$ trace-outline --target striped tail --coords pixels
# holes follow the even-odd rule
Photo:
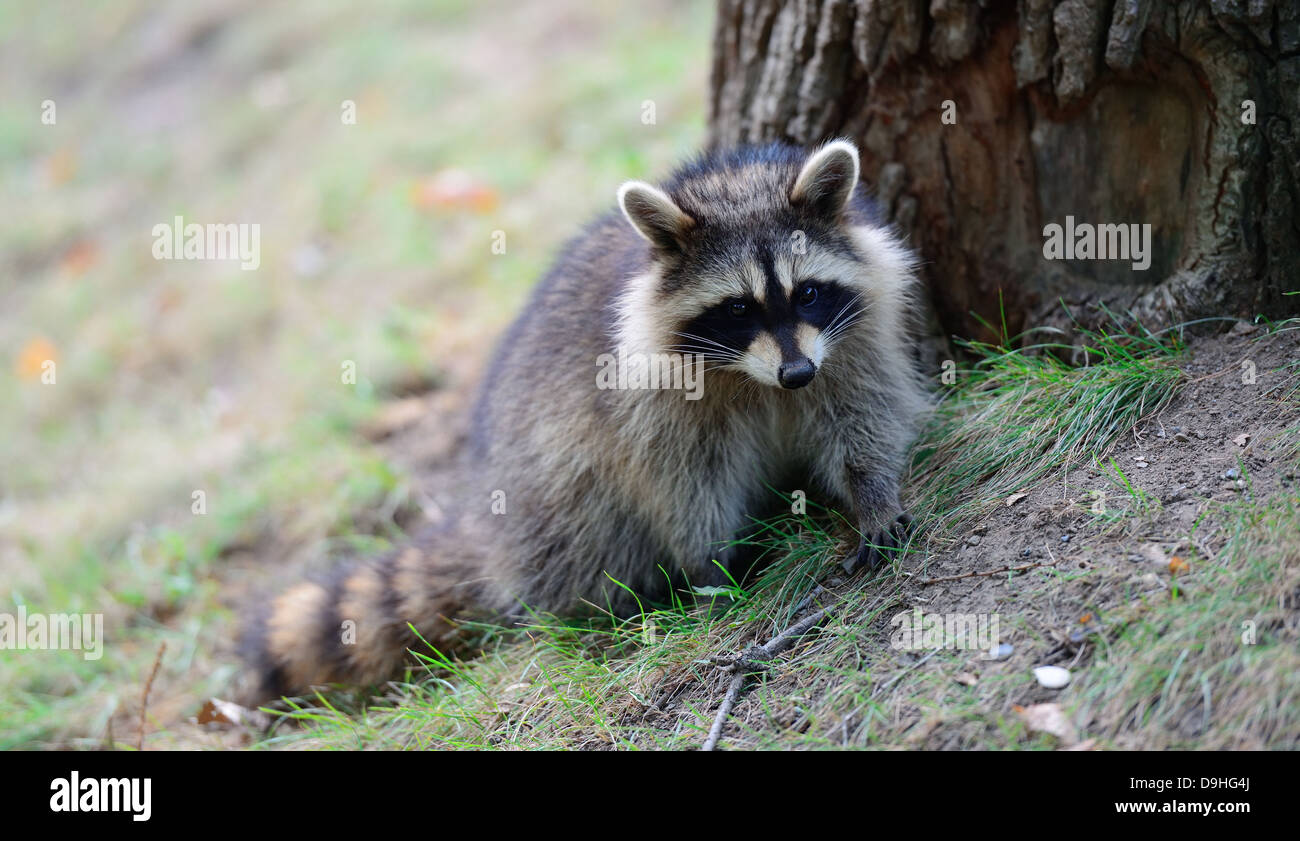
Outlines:
[[[397,676],[411,659],[408,649],[430,653],[411,628],[447,657],[464,652],[468,645],[456,622],[468,618],[500,618],[489,610],[482,568],[466,562],[451,562],[432,552],[426,539],[369,562],[347,566],[327,581],[298,583],[273,600],[246,627],[240,650],[252,673],[248,702],[260,702],[327,684],[371,686]]]

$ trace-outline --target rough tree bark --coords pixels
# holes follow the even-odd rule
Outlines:
[[[998,325],[1001,293],[1010,331],[1066,321],[1062,300],[1076,316],[1096,311],[1098,302],[1154,325],[1221,315],[1292,314],[1300,307],[1300,265],[1300,5],[1292,0],[1025,0],[1017,3],[949,0],[720,0],[715,28],[710,127],[712,144],[785,140],[808,145],[836,135],[855,138],[863,151],[863,178],[922,255],[938,321],[946,333],[993,339],[978,318]],[[1141,272],[1124,260],[1046,260],[1043,226],[1069,217],[1092,224],[1149,223],[1152,227],[1151,267]]]

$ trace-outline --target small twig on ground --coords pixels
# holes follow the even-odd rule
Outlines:
[[[797,615],[810,606],[815,598],[824,592],[824,588],[820,585],[816,585],[814,589],[809,592],[798,604],[794,609],[791,615]]]
[[[1187,384],[1190,385],[1198,383],[1221,376],[1225,374],[1241,370],[1241,364],[1251,358],[1249,354],[1232,365],[1226,367],[1218,371],[1188,380]]]
[[[137,744],[137,750],[143,750],[144,733],[148,699],[154,681],[160,667],[162,657],[166,647],[166,642],[161,642],[150,673],[144,685],[142,696]]]
[[[821,608],[783,631],[761,646],[752,646],[739,656],[716,656],[709,659],[716,665],[733,674],[733,678],[712,725],[702,751],[713,751],[720,739],[722,729],[740,693],[749,674],[766,669],[767,663],[776,655],[791,647],[797,639],[809,631],[828,615],[829,608]]]
[[[917,583],[923,586],[943,582],[952,581],[969,578],[996,575],[1004,573],[1026,571],[1041,567],[1052,567],[1056,565],[1056,560],[1050,562],[1038,562],[1017,566],[1010,566],[988,571],[978,571],[943,577],[922,580]]]
[[[738,671],[733,678],[726,695],[712,725],[710,732],[702,750],[707,751],[713,751],[720,738],[722,729],[743,686],[746,678],[746,673]]]
[[[767,659],[791,647],[796,639],[806,633],[829,613],[829,608],[822,608],[799,622],[783,631],[761,648],[768,655]]]

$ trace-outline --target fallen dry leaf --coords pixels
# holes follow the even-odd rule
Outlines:
[[[497,206],[498,196],[494,189],[463,170],[447,169],[419,181],[411,188],[411,203],[420,210],[429,210],[434,208],[453,209],[466,209],[481,213],[493,210]]]
[[[205,704],[196,717],[196,722],[201,725],[214,724],[238,726],[243,725],[264,730],[270,724],[270,716],[258,710],[252,710],[235,703],[216,698],[212,698]]]
[[[1249,433],[1243,433],[1233,439],[1233,442],[1240,447],[1245,447],[1249,441],[1251,437]]]
[[[1175,575],[1180,573],[1187,572],[1190,568],[1188,563],[1179,556],[1175,555],[1170,558],[1168,566],[1170,573]]]
[[[43,337],[38,336],[27,342],[20,351],[15,362],[15,371],[20,378],[30,380],[38,379],[44,370],[43,366],[46,361],[57,361],[57,353],[54,344]]]
[[[93,242],[86,240],[80,240],[71,246],[61,257],[60,264],[63,271],[70,275],[79,276],[83,274],[98,262],[99,254],[97,247]]]
[[[1014,504],[1028,496],[1028,492],[1021,492],[1010,495],[1005,501],[1006,506],[1009,507],[1013,506]]]
[[[1057,737],[1065,748],[1079,743],[1077,732],[1060,705],[1055,703],[1042,703],[1024,707],[1017,705],[1013,708],[1023,719],[1030,731],[1045,732]]]
[[[978,678],[974,674],[967,672],[962,672],[955,675],[954,680],[958,683],[965,686],[973,686],[978,682]]]

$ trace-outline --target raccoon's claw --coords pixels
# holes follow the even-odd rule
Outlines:
[[[861,567],[865,565],[868,570],[873,570],[882,563],[883,558],[878,548],[874,544],[879,539],[873,536],[872,541],[868,542],[865,537],[861,539],[857,551],[843,562],[845,572],[851,574]]]
[[[846,573],[852,573],[865,564],[868,570],[873,572],[892,557],[883,550],[897,550],[906,542],[913,520],[910,514],[903,512],[887,527],[872,534],[869,540],[865,535],[861,540],[855,553],[842,563]]]

